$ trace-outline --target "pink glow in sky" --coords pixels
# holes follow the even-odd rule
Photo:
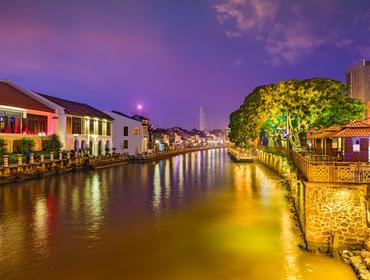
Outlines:
[[[59,1],[37,0],[3,0],[0,6],[0,79],[8,78],[22,87],[69,99],[87,103],[102,110],[117,110],[128,113],[134,108],[138,108],[138,100],[145,100],[145,113],[157,126],[168,127],[177,125],[192,129],[198,125],[199,106],[211,107],[213,114],[213,127],[227,126],[229,113],[235,110],[254,87],[283,79],[304,78],[321,76],[344,80],[345,69],[364,55],[370,57],[370,29],[367,28],[370,16],[370,5],[368,0],[349,1],[319,1],[305,0],[291,6],[287,1],[269,0],[203,0],[172,1],[164,0],[109,0],[103,1],[93,0]]]

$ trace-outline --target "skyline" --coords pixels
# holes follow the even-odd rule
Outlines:
[[[26,1],[1,1],[0,32],[2,38],[0,48],[0,79],[9,79],[24,88],[89,104],[102,110],[116,110],[131,113],[140,105],[155,125],[163,127],[179,126],[194,128],[198,127],[199,106],[204,105],[214,108],[215,127],[220,128],[227,125],[229,113],[237,108],[244,98],[254,87],[286,79],[299,79],[315,77],[327,77],[344,81],[345,70],[352,64],[370,55],[370,5],[368,1],[358,1],[351,3],[344,1],[307,1],[297,4],[292,1],[254,0],[189,1],[123,1],[86,1],[55,3],[41,0],[30,3]]]

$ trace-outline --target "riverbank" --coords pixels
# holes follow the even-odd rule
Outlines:
[[[41,156],[40,161],[35,161],[32,153],[29,163],[23,163],[22,155],[19,155],[17,164],[9,165],[6,156],[4,159],[4,165],[0,167],[0,185],[19,182],[46,177],[51,176],[55,176],[66,173],[87,170],[92,170],[106,168],[129,163],[146,163],[160,160],[181,154],[203,150],[225,148],[217,145],[217,147],[200,147],[169,151],[147,155],[143,155],[132,157],[121,154],[108,154],[103,156],[91,157],[78,155],[74,158],[70,158],[69,154],[65,155],[59,153],[57,160],[52,153],[50,159],[46,160]]]
[[[148,155],[144,155],[134,156],[129,158],[129,161],[133,163],[144,163],[156,161],[172,157],[178,155],[186,153],[200,151],[212,149],[219,149],[226,148],[226,146],[213,146],[211,147],[202,147],[188,148],[176,150],[171,150],[155,153],[153,153]]]
[[[367,185],[357,185],[334,183],[336,184],[309,182],[300,180],[298,171],[293,162],[282,156],[264,152],[259,150],[257,159],[285,179],[289,187],[290,197],[296,213],[297,221],[300,227],[305,243],[302,247],[311,252],[329,255],[338,258],[342,260],[351,266],[359,279],[370,279],[370,250],[369,230],[367,226]]]
[[[50,158],[46,161],[42,155],[39,161],[35,161],[32,153],[28,163],[23,163],[21,154],[19,155],[17,164],[9,165],[6,159],[4,161],[4,165],[0,167],[0,185],[18,182],[62,174],[82,170],[88,170],[111,166],[123,163],[128,162],[128,158],[126,155],[116,154],[108,154],[104,156],[92,157],[77,155],[73,159],[68,155],[64,156],[60,152],[57,160],[52,153]]]

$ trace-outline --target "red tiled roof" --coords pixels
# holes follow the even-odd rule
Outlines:
[[[370,124],[360,120],[354,120],[342,125],[334,125],[330,127],[322,129],[318,131],[309,137],[307,138],[309,139],[313,139],[334,138],[343,138],[360,137],[367,138],[365,137],[370,137]]]
[[[335,133],[336,132],[328,131],[319,131],[315,133],[308,137],[306,138],[311,139],[318,139],[327,138],[331,138],[331,135]]]
[[[2,105],[18,107],[22,108],[42,111],[49,112],[54,112],[53,109],[46,106],[45,105],[29,96],[25,93],[19,88],[7,81],[0,81],[0,104]]]
[[[343,130],[338,132],[330,137],[335,138],[347,138],[356,137],[365,138],[370,137],[370,127],[366,128],[357,128],[355,129],[351,128],[347,128]]]
[[[80,116],[85,116],[102,118],[106,119],[113,120],[113,118],[107,114],[86,104],[76,102],[63,99],[39,93],[37,93],[41,96],[65,108],[65,112],[68,114]]]
[[[355,120],[353,121],[352,121],[344,125],[343,126],[343,127],[348,128],[370,128],[370,124],[367,123],[367,122],[359,120]]]

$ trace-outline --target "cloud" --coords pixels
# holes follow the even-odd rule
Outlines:
[[[326,4],[321,1],[316,0],[296,2],[292,0],[283,1],[269,0],[216,0],[212,2],[212,7],[220,24],[226,27],[226,36],[232,39],[236,37],[240,38],[244,36],[254,36],[255,39],[263,44],[265,52],[270,56],[270,59],[265,59],[262,63],[270,63],[275,66],[285,63],[296,64],[304,57],[321,47],[326,46],[334,46],[338,48],[351,48],[355,43],[366,46],[370,43],[363,39],[360,43],[356,42],[352,39],[354,31],[360,27],[370,38],[370,31],[363,28],[368,20],[368,17],[357,17],[353,22],[349,22],[344,18],[350,18],[349,14],[357,11],[353,9],[350,11],[339,2],[329,0]],[[366,47],[362,47],[361,50],[366,52]],[[361,15],[370,13],[361,11]],[[356,8],[358,12],[360,6]]]
[[[216,11],[216,15],[220,23],[223,24],[229,20],[233,20],[240,31],[248,31],[252,29],[258,28],[262,28],[267,21],[274,18],[279,7],[278,1],[273,0],[228,0],[224,1],[217,1],[213,6],[214,10]]]

